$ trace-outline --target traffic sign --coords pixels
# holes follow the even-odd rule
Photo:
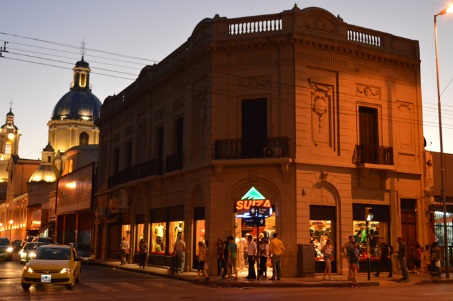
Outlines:
[[[251,217],[253,218],[249,218],[245,219],[246,225],[248,227],[254,227],[265,226],[265,217]]]
[[[260,216],[267,217],[271,215],[269,207],[262,207],[254,206],[250,208],[250,214],[253,218],[253,216],[257,217]]]

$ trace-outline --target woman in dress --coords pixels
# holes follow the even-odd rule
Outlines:
[[[205,266],[206,257],[207,252],[207,248],[203,241],[199,241],[198,244],[198,261],[197,276],[196,280],[199,281],[200,273],[204,275],[205,277],[204,281],[209,281],[209,277],[206,271]]]

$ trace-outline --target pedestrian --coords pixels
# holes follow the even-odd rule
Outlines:
[[[125,265],[126,263],[126,256],[127,252],[129,249],[129,242],[125,240],[127,239],[124,237],[123,237],[119,247],[120,259],[121,265]]]
[[[197,276],[196,280],[199,281],[200,273],[204,275],[205,277],[204,281],[209,281],[209,277],[206,271],[206,267],[205,263],[207,258],[207,248],[203,241],[199,241],[198,244],[198,252],[197,257],[198,255],[198,261]]]
[[[257,248],[257,246],[251,235],[250,234],[247,238],[248,242],[247,250],[248,254],[248,274],[245,278],[249,280],[255,280],[256,278],[255,265],[255,260]]]
[[[325,264],[325,268],[322,280],[325,280],[326,274],[328,275],[330,281],[331,279],[332,281],[331,274],[331,259],[333,252],[334,248],[332,242],[332,241],[329,237],[321,251],[323,255],[323,257]]]
[[[147,254],[148,252],[148,245],[145,241],[144,238],[141,238],[139,245],[139,250],[140,258],[139,267],[145,268]]]
[[[283,243],[279,238],[278,240],[278,235],[276,232],[273,234],[273,238],[269,246],[269,253],[270,253],[272,257],[273,273],[271,280],[281,280],[282,273],[281,266],[281,257],[284,253],[285,249]]]
[[[433,277],[435,276],[441,278],[441,269],[440,271],[442,256],[442,252],[437,242],[433,242],[431,245],[430,249],[431,269],[431,281],[433,281]]]
[[[360,253],[358,248],[358,244],[355,240],[352,244],[352,246],[348,251],[347,255],[349,259],[350,268],[351,272],[351,281],[352,287],[358,287],[357,276],[357,275],[359,268],[359,259]]]
[[[419,243],[417,241],[416,243],[416,247],[414,251],[414,257],[415,269],[413,272],[418,274],[419,273],[421,272],[421,262],[422,258],[423,250]]]
[[[386,243],[385,243],[383,238],[379,236],[378,240],[380,251],[380,258],[378,267],[377,271],[374,275],[374,276],[379,277],[380,273],[386,265],[388,267],[389,271],[389,273],[387,277],[392,277],[392,262],[391,257],[393,253],[393,247]]]
[[[237,258],[238,254],[238,249],[236,244],[235,244],[233,236],[229,236],[228,239],[228,263],[230,272],[229,273],[230,278],[232,274],[232,270],[234,270],[235,276],[233,279],[237,280],[238,278]]]
[[[402,277],[400,280],[401,282],[405,282],[409,281],[409,277],[407,263],[407,246],[405,242],[403,241],[402,237],[397,237],[397,241],[399,245],[398,252],[398,260],[400,264],[402,272]]]
[[[356,241],[355,237],[351,235],[349,238],[348,242],[344,244],[343,248],[342,246],[342,251],[344,255],[347,259],[348,267],[348,280],[352,280],[352,268],[350,263],[348,254],[349,250],[353,247],[353,243]]]
[[[223,241],[219,238],[217,241],[216,245],[217,263],[217,276],[221,276],[223,272],[224,266],[224,249],[225,247]]]
[[[260,267],[259,276],[262,276],[263,278],[267,278],[267,260],[269,256],[269,248],[268,239],[263,237],[262,242],[260,245]]]
[[[181,233],[180,233],[178,234],[177,235],[177,239],[174,245],[174,254],[176,255],[176,259],[175,272],[177,273],[179,268],[182,274],[183,270],[184,272],[185,262],[185,258],[186,244]]]

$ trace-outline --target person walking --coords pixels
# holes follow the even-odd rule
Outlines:
[[[235,274],[235,275],[234,279],[237,280],[238,278],[237,258],[238,250],[237,245],[235,244],[233,236],[229,236],[228,239],[228,265],[230,270],[229,274],[231,277],[232,273],[231,269],[233,269]]]
[[[330,238],[328,238],[324,246],[321,251],[323,255],[323,257],[325,264],[325,268],[322,280],[326,280],[325,279],[327,273],[329,280],[332,280],[331,275],[331,259],[333,252],[334,248],[332,242]]]
[[[197,257],[198,255],[198,261],[197,276],[196,280],[199,281],[200,275],[200,273],[204,275],[205,277],[204,281],[209,281],[210,279],[206,271],[206,267],[205,264],[207,257],[207,248],[203,241],[199,241],[198,244],[198,252]]]
[[[435,276],[441,278],[441,268],[440,270],[442,257],[442,252],[437,242],[433,242],[431,245],[430,250],[430,255],[431,265],[430,263],[431,269],[431,281],[433,281],[433,277]]]
[[[262,276],[263,278],[267,278],[267,260],[269,256],[269,247],[268,240],[267,238],[263,238],[260,245],[260,267],[259,276]]]
[[[355,240],[352,244],[352,246],[348,251],[347,255],[349,259],[349,264],[350,264],[352,287],[358,287],[357,276],[357,275],[359,268],[359,259],[360,253],[358,248],[358,244]]]
[[[126,263],[126,256],[127,252],[129,249],[129,242],[125,240],[127,239],[124,237],[123,237],[119,247],[120,251],[119,249],[120,255],[120,259],[121,265],[125,265]]]
[[[356,241],[354,236],[350,235],[349,238],[348,242],[343,245],[342,249],[343,255],[347,258],[348,268],[348,280],[352,280],[352,269],[349,258],[348,254],[350,249],[353,247],[353,243]]]
[[[217,276],[221,276],[223,272],[224,266],[224,249],[225,247],[223,241],[219,238],[217,241],[216,245],[217,263]]]
[[[248,274],[245,278],[249,280],[255,280],[256,278],[255,265],[255,260],[257,248],[257,246],[253,239],[253,238],[250,234],[247,238],[248,242],[248,248],[247,246],[248,254]]]
[[[392,277],[392,262],[391,257],[393,253],[393,247],[386,243],[385,243],[383,238],[379,236],[378,241],[380,249],[380,257],[379,264],[377,270],[377,271],[374,275],[375,277],[379,277],[381,272],[383,269],[383,267],[387,266],[389,270],[389,273],[387,277]]]
[[[402,272],[402,277],[400,280],[401,282],[405,282],[409,281],[409,276],[407,264],[407,246],[405,242],[403,241],[402,237],[397,237],[397,241],[399,245],[398,250],[398,260],[400,264]]]
[[[176,261],[175,272],[177,273],[179,268],[181,273],[184,271],[185,263],[185,258],[186,244],[181,233],[177,234],[177,239],[174,246],[174,252],[176,256]]]
[[[269,246],[269,251],[272,257],[273,273],[271,280],[281,280],[282,273],[281,264],[281,257],[284,253],[285,249],[283,243],[279,238],[278,240],[278,235],[276,232],[273,234],[273,238]]]
[[[140,258],[139,267],[145,268],[146,259],[148,251],[148,245],[145,241],[144,238],[141,238],[139,245],[139,252]]]

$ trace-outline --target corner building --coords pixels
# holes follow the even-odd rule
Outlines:
[[[316,250],[324,239],[329,236],[335,245],[334,270],[339,273],[347,271],[346,258],[341,256],[341,248],[351,234],[361,243],[362,260],[370,253],[373,263],[378,257],[378,249],[371,245],[369,252],[364,243],[369,232],[382,237],[396,246],[396,236],[403,236],[410,248],[418,241],[423,245],[428,238],[422,200],[423,145],[419,47],[418,42],[346,23],[326,10],[313,7],[303,9],[295,8],[275,14],[230,19],[218,16],[200,21],[186,42],[158,64],[144,67],[136,81],[117,95],[108,97],[101,108],[101,116],[96,122],[100,129],[99,188],[96,195],[97,206],[96,249],[101,258],[115,257],[122,236],[131,242],[129,261],[133,260],[139,238],[144,237],[150,244],[149,264],[169,266],[175,237],[181,231],[187,243],[186,270],[196,265],[197,240],[207,242],[210,273],[216,273],[216,241],[233,234],[239,247],[239,267],[243,266],[243,242],[246,234],[257,235],[257,230],[265,236],[277,231],[287,250],[283,258],[283,276],[310,274],[312,269],[301,264],[302,258],[310,257],[309,264],[322,269],[322,258]],[[265,199],[271,208],[263,226],[258,228],[245,218],[250,212],[250,200]],[[365,213],[373,212],[373,219],[366,222]]]

